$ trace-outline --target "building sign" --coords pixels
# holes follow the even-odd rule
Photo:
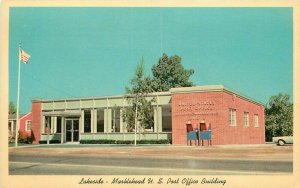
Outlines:
[[[203,101],[192,101],[190,102],[180,101],[177,107],[177,109],[174,113],[175,116],[191,116],[191,119],[198,120],[200,119],[200,115],[217,115],[217,113],[215,109],[215,101],[211,100],[207,100]]]

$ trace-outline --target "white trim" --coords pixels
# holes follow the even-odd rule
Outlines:
[[[258,114],[254,114],[254,126],[255,128],[259,128],[259,118]]]
[[[249,116],[249,112],[244,111],[243,116],[243,126],[245,127],[249,127],[250,126],[249,123],[250,125]],[[246,123],[247,121],[247,125],[245,124],[245,120],[247,120]],[[247,113],[247,119],[244,118],[246,118],[245,114],[246,115]]]
[[[26,120],[25,123],[25,131],[29,131],[31,131],[32,121],[33,120]],[[30,122],[30,129],[28,130],[27,127],[28,122]]]
[[[236,109],[230,108],[229,109],[229,125],[232,127],[236,127],[237,125],[237,124]],[[232,123],[233,121],[233,125]],[[235,119],[232,119],[233,118]]]

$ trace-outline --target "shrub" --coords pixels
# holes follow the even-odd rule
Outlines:
[[[52,144],[57,144],[62,142],[59,140],[50,140],[49,143]],[[40,139],[39,144],[47,144],[47,141],[45,140],[41,140]]]
[[[80,144],[134,144],[134,140],[110,140],[101,139],[97,140],[80,140]],[[163,139],[159,140],[137,140],[137,144],[169,144],[172,142],[168,139]]]
[[[26,131],[19,131],[18,142],[19,143],[27,143],[27,141],[28,135]]]

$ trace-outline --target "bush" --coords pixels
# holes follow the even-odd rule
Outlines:
[[[80,144],[134,144],[134,140],[107,140],[102,139],[98,140],[80,140]],[[137,140],[137,144],[171,144],[171,141],[167,139],[164,139],[160,140]]]
[[[33,137],[31,136],[29,137],[27,137],[27,142],[28,144],[32,144],[33,140]]]
[[[27,141],[28,135],[26,131],[19,131],[18,142],[19,143],[27,143]]]
[[[59,140],[50,140],[49,143],[52,144],[58,144],[62,142]],[[39,144],[47,144],[47,141],[45,140],[41,140],[40,139]]]
[[[161,139],[163,140],[140,140],[136,142],[139,144],[170,144],[171,143],[170,140],[165,139],[167,140]]]
[[[20,136],[19,138],[18,136],[18,143],[27,143],[27,138],[25,137]]]

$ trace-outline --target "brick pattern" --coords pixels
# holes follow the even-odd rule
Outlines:
[[[41,123],[42,113],[41,106],[41,102],[34,102],[36,101],[32,102],[32,126],[33,140],[33,144],[39,144],[39,143],[41,136]]]
[[[224,143],[229,144],[263,144],[265,141],[265,128],[264,111],[264,107],[260,105],[255,104],[240,98],[235,95],[227,93],[223,93],[224,103],[224,111],[225,123],[229,124],[229,113],[230,112],[225,112],[230,108],[236,109],[236,127],[228,127],[223,133],[229,136],[224,137]],[[249,112],[249,127],[245,127],[243,122],[244,112]],[[254,127],[254,115],[257,114],[259,119],[259,127]],[[227,117],[225,114],[228,113]]]
[[[247,101],[233,94],[220,91],[216,92],[210,92],[178,93],[172,94],[172,143],[175,145],[187,145],[186,128],[186,124],[189,120],[192,124],[194,129],[199,127],[199,122],[204,121],[207,125],[211,124],[212,134],[212,144],[216,145],[227,144],[261,144],[265,142],[264,107],[260,105]],[[236,121],[237,126],[233,127],[229,125],[229,108],[236,109]],[[244,111],[249,112],[249,119],[250,127],[244,127],[243,122],[243,115]],[[259,128],[254,128],[254,114],[257,114],[259,118]]]
[[[30,114],[27,114],[23,117],[20,119],[20,128],[19,126],[20,136],[22,136],[24,138],[30,137],[31,135],[31,131],[26,131],[26,122],[27,120],[31,120],[32,122],[32,113],[28,113]]]

